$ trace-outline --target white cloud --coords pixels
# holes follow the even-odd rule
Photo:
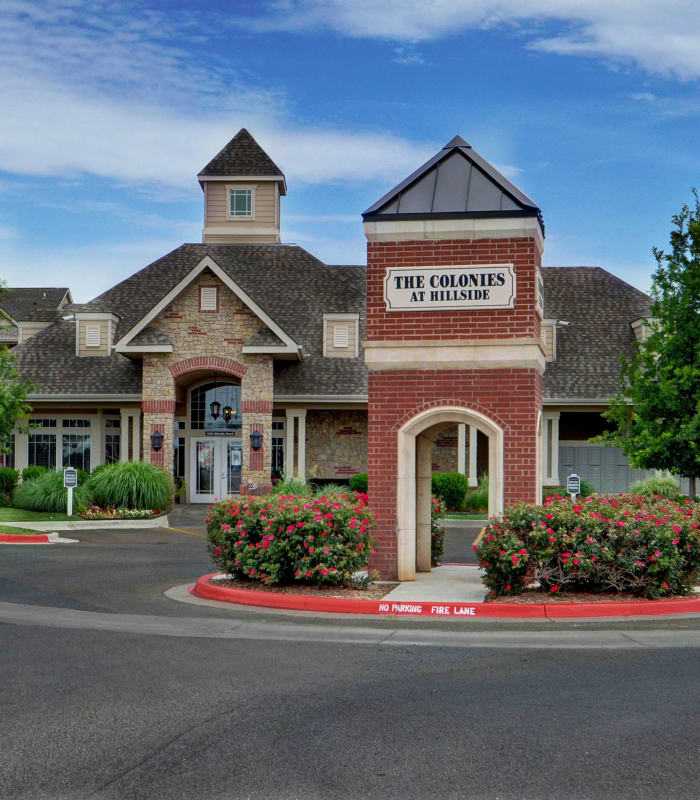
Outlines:
[[[241,76],[212,59],[201,59],[202,37],[208,42],[222,33],[218,16],[175,12],[166,14],[134,6],[112,5],[100,0],[53,0],[50,5],[22,0],[6,1],[0,25],[0,81],[4,122],[0,127],[0,170],[17,175],[77,177],[84,173],[136,186],[162,199],[175,190],[192,188],[193,172],[203,166],[239,128],[245,125],[284,170],[291,181],[314,183],[330,181],[393,181],[432,154],[438,146],[412,142],[389,134],[296,123],[287,112],[281,94],[266,87],[256,88],[255,76]]]
[[[300,31],[318,29],[328,29],[351,37],[374,38],[413,43],[428,41],[470,29],[520,25],[522,34],[531,48],[562,55],[583,55],[632,63],[651,73],[671,75],[684,79],[700,78],[700,17],[696,0],[524,0],[385,0],[380,5],[371,0],[287,0],[268,4],[268,16],[237,21],[264,30]],[[541,27],[553,24],[564,29],[553,34],[542,35]]]

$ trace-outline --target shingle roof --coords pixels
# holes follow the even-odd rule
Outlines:
[[[246,129],[242,128],[200,172],[198,177],[254,176],[283,176],[282,172]]]
[[[650,297],[599,267],[550,267],[542,269],[545,298],[545,318],[555,318],[569,322],[568,326],[557,328],[557,361],[547,364],[544,379],[544,398],[609,398],[618,392],[619,357],[622,353],[629,358],[634,355],[636,339],[630,323],[636,319],[649,315]]]
[[[156,330],[149,326],[145,328],[132,338],[129,344],[136,346],[161,345],[170,345],[172,343],[166,335]]]
[[[43,329],[26,342],[19,345],[13,350],[17,358],[17,366],[23,378],[30,378],[39,384],[36,394],[141,394],[141,363],[115,353],[108,357],[79,357],[75,355],[75,322],[60,320]]]
[[[245,341],[245,346],[257,346],[280,347],[284,346],[284,342],[272,331],[268,328],[262,328]]]
[[[5,343],[18,342],[19,330],[17,326],[7,323],[7,321],[0,319],[0,342]]]
[[[5,294],[0,295],[0,308],[9,316],[16,321],[53,321],[57,315],[59,305],[68,292],[69,288],[51,288],[29,287],[27,288],[9,288]]]

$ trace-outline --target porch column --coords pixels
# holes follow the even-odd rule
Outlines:
[[[15,469],[21,471],[28,466],[28,435],[25,433],[20,433],[15,430]]]
[[[120,423],[120,461],[124,462],[129,460],[129,427],[130,409],[120,409],[121,422]]]
[[[98,413],[91,429],[91,469],[104,463],[104,419],[102,413]]]
[[[543,414],[543,455],[542,462],[543,484],[546,486],[559,486],[559,455],[558,451],[559,445],[559,428],[560,412],[553,412],[545,411]]]
[[[294,438],[295,416],[292,410],[286,409],[286,415],[285,424],[286,442],[284,452],[284,475],[285,479],[290,479],[294,477]]]
[[[458,452],[457,465],[457,472],[466,476],[466,424],[458,424],[458,443],[457,448]]]
[[[470,488],[474,488],[478,486],[477,464],[477,442],[478,430],[474,425],[470,426],[469,449],[469,471],[468,484]]]
[[[144,413],[143,422],[143,445],[144,461],[163,469],[168,475],[172,475],[173,465],[174,431],[174,424],[175,402],[167,400],[144,400],[141,405]],[[161,449],[157,451],[153,449],[151,441],[152,434],[157,432],[163,434],[163,443]],[[136,431],[139,427],[135,418],[134,425]],[[134,446],[133,451],[135,457],[137,450]]]
[[[132,416],[133,424],[132,438],[133,461],[140,461],[141,421],[141,415],[140,411],[135,411]],[[170,432],[172,436],[172,428]]]
[[[305,470],[306,452],[306,409],[302,409],[298,411],[299,428],[298,426],[298,452],[297,456],[299,481],[305,482],[306,478]]]
[[[416,437],[416,571],[423,572],[431,570],[431,519],[430,508],[432,492],[432,456],[433,440],[423,434]]]

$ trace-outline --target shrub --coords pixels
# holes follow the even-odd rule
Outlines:
[[[468,511],[484,511],[488,509],[489,499],[489,479],[487,473],[483,473],[479,479],[479,484],[478,488],[468,493],[465,497],[463,503],[463,510]]]
[[[520,504],[508,510],[502,519],[490,522],[476,552],[485,571],[484,580],[492,595],[521,592],[527,576],[539,581],[542,588],[549,592],[578,591],[598,592],[612,590],[653,598],[670,594],[686,594],[691,592],[700,575],[700,505],[657,498],[647,499],[629,494],[615,495],[594,495],[574,504],[566,497],[553,497],[541,506]]]
[[[173,490],[173,480],[165,471],[145,462],[118,462],[109,465],[90,477],[86,485],[95,503],[102,507],[114,507],[160,511],[167,509],[172,504]]]
[[[207,519],[209,552],[217,567],[233,577],[259,581],[265,584],[292,584],[296,582],[318,585],[350,584],[353,573],[365,567],[374,542],[369,533],[374,519],[367,506],[367,497],[363,494],[329,492],[320,496],[274,494],[260,497],[229,498],[213,506]]]
[[[24,483],[33,480],[42,476],[49,471],[46,467],[35,465],[33,466],[28,466],[22,470],[22,482]]]
[[[680,486],[676,478],[670,477],[651,477],[643,481],[638,481],[632,484],[629,493],[649,498],[655,496],[672,499],[680,497]]]
[[[65,513],[67,508],[67,490],[63,485],[63,471],[49,471],[44,469],[42,474],[30,480],[24,482],[16,488],[13,498],[13,507],[34,511]],[[86,486],[79,486],[73,490],[73,504],[75,509],[90,505],[91,500],[89,491]]]
[[[296,478],[289,478],[280,481],[274,486],[272,490],[274,494],[282,494],[286,495],[290,494],[306,496],[312,494],[313,490],[311,486],[304,482]]]
[[[11,467],[0,467],[0,495],[10,498],[17,485],[19,478],[19,472]]]
[[[459,510],[462,506],[468,487],[468,482],[466,476],[459,473],[449,472],[444,473],[434,473],[432,476],[432,494],[443,499],[448,510]]]
[[[358,473],[350,477],[349,482],[349,488],[354,491],[363,493],[367,493],[368,487],[368,473]]]
[[[432,497],[431,502],[431,565],[436,566],[440,563],[444,554],[444,545],[445,531],[439,521],[445,516],[446,510],[445,504],[441,498]]]

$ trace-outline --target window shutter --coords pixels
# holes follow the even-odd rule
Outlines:
[[[96,325],[86,325],[86,347],[100,347],[100,326]]]
[[[333,347],[341,349],[348,347],[348,326],[341,326],[335,325],[333,331]]]
[[[200,287],[200,311],[217,311],[217,287]]]

